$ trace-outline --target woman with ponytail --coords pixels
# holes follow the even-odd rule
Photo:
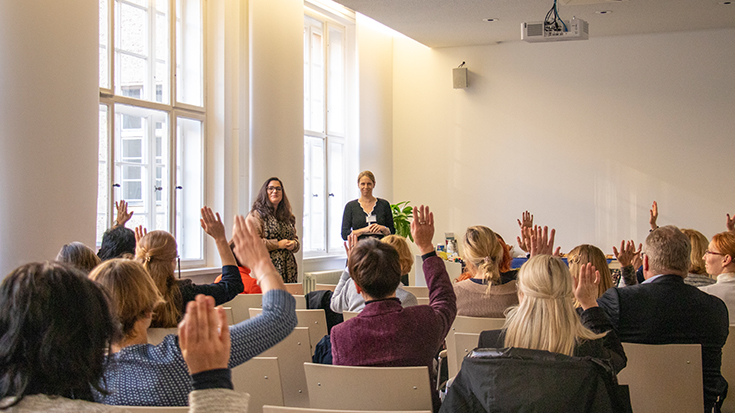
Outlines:
[[[163,304],[157,307],[154,313],[151,327],[160,328],[169,328],[176,327],[181,319],[188,302],[193,301],[197,294],[212,296],[215,301],[215,305],[220,305],[231,300],[245,289],[235,259],[226,238],[224,227],[218,213],[215,217],[211,209],[205,206],[201,211],[202,216],[201,223],[203,230],[215,239],[223,266],[222,271],[223,277],[219,283],[197,285],[188,280],[177,280],[174,274],[178,259],[177,244],[172,234],[165,231],[152,231],[141,237],[136,246],[136,260],[141,263],[150,275],[164,300]]]
[[[463,251],[467,268],[470,278],[454,284],[454,291],[457,298],[457,315],[464,316],[502,318],[506,309],[518,303],[518,298],[516,292],[516,281],[501,273],[504,251],[503,246],[498,237],[491,229],[484,226],[472,226],[467,229],[463,239]]]

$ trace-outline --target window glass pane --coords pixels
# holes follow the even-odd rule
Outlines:
[[[109,188],[108,157],[108,144],[109,140],[108,129],[108,105],[99,105],[98,156],[98,186],[97,209],[96,232],[96,243],[99,247],[104,232],[108,226],[108,216],[107,214],[109,202],[108,192]]]
[[[109,40],[109,5],[108,0],[100,0],[99,3],[99,85],[103,88],[110,88],[109,69],[109,58],[108,54]]]
[[[200,228],[200,208],[204,205],[203,196],[203,160],[202,156],[203,142],[203,125],[201,121],[192,119],[178,118],[177,123],[177,142],[176,185],[181,188],[176,190],[176,236],[178,241],[179,253],[182,259],[203,259],[202,249],[203,241],[203,232]]]
[[[146,39],[147,23],[147,12],[145,9],[122,2],[118,2],[118,15],[119,23],[116,28],[116,32],[118,36],[117,46],[120,50],[140,55],[146,55],[147,45]]]
[[[323,27],[323,23],[310,17],[305,16],[305,29],[304,33],[305,39],[305,82],[305,129],[318,132],[324,132],[324,92],[325,88],[324,67],[324,56]]]
[[[155,43],[156,47],[155,52],[155,75],[154,79],[155,91],[155,95],[150,98],[156,101],[163,103],[169,103],[170,99],[169,62],[170,58],[169,53],[169,19],[166,7],[168,2],[157,1],[158,10],[155,22]]]
[[[338,252],[342,246],[341,229],[341,225],[343,209],[346,202],[344,191],[345,184],[344,181],[344,145],[340,142],[335,142],[335,140],[330,140],[328,146],[329,151],[328,154],[328,185],[329,189],[328,200],[329,230],[328,236],[329,246],[329,252]]]
[[[304,186],[304,251],[321,252],[326,252],[326,241],[325,232],[326,220],[325,180],[324,139],[306,136],[304,150],[305,155]]]
[[[309,41],[308,32],[309,34],[309,19],[308,16],[305,18],[304,35],[303,41],[304,43],[303,55],[304,53],[304,93],[304,130],[311,130],[311,119],[309,115],[310,111],[310,64]]]
[[[345,71],[344,48],[344,32],[330,26],[329,35],[329,66],[328,77],[329,81],[328,88],[328,125],[329,133],[344,136],[345,130]]]
[[[116,93],[120,95],[133,97],[143,99],[143,91],[146,84],[147,72],[147,63],[145,59],[125,54],[119,53],[116,56],[116,76],[117,82],[116,89]]]
[[[177,80],[177,101],[203,107],[203,21],[201,0],[177,0],[177,60],[176,64]]]
[[[115,193],[115,200],[127,200],[129,211],[136,212],[127,227],[142,225],[149,230],[161,229],[169,231],[169,192],[171,188],[168,182],[167,167],[169,158],[168,143],[168,116],[165,112],[124,105],[115,105],[116,129],[114,137],[115,156],[114,179],[118,187]]]

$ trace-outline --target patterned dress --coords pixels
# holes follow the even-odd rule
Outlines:
[[[273,264],[283,279],[285,283],[296,283],[298,280],[298,272],[296,260],[294,255],[300,248],[300,244],[296,235],[296,227],[289,222],[283,222],[270,215],[264,217],[256,211],[252,211],[251,215],[259,221],[259,235],[263,240],[269,252]],[[296,241],[296,246],[293,250],[281,249],[278,248],[278,241],[284,239]]]

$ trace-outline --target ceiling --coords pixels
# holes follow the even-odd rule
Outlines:
[[[429,47],[435,48],[490,44],[512,41],[520,41],[522,22],[542,22],[553,4],[553,0],[334,0],[348,8],[365,15]],[[723,28],[735,28],[735,1],[719,0],[559,0],[558,11],[562,19],[569,20],[573,15],[589,22],[590,37],[635,34],[701,30]],[[486,22],[487,17],[497,19],[493,22]],[[604,15],[600,11],[610,11]]]

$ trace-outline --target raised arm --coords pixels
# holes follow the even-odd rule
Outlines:
[[[657,219],[659,215],[658,211],[657,202],[653,201],[652,207],[649,212],[649,218],[650,230],[652,231],[658,228],[657,221]]]
[[[222,266],[229,265],[236,266],[237,264],[234,256],[227,240],[226,235],[225,228],[220,217],[219,213],[214,214],[212,210],[209,207],[205,206],[201,210],[201,216],[200,223],[203,230],[214,239],[222,262]]]
[[[520,249],[527,253],[530,253],[530,246],[528,241],[526,229],[533,229],[533,215],[527,210],[522,213],[522,219],[517,220],[521,234],[521,236],[517,238],[517,243]]]
[[[127,222],[133,217],[134,212],[128,213],[128,205],[126,201],[122,200],[118,202],[115,202],[115,206],[117,213],[115,224],[114,223],[113,228],[117,227],[122,226],[124,227]]]
[[[732,218],[731,218],[730,214],[727,214],[726,221],[726,226],[727,230],[731,232],[735,232],[735,213]]]
[[[548,227],[534,226],[534,228],[529,228],[525,229],[527,234],[526,238],[530,240],[530,253],[531,257],[544,254],[551,255],[560,256],[560,247],[557,247],[555,251],[554,249],[555,229],[552,228],[549,235]]]

